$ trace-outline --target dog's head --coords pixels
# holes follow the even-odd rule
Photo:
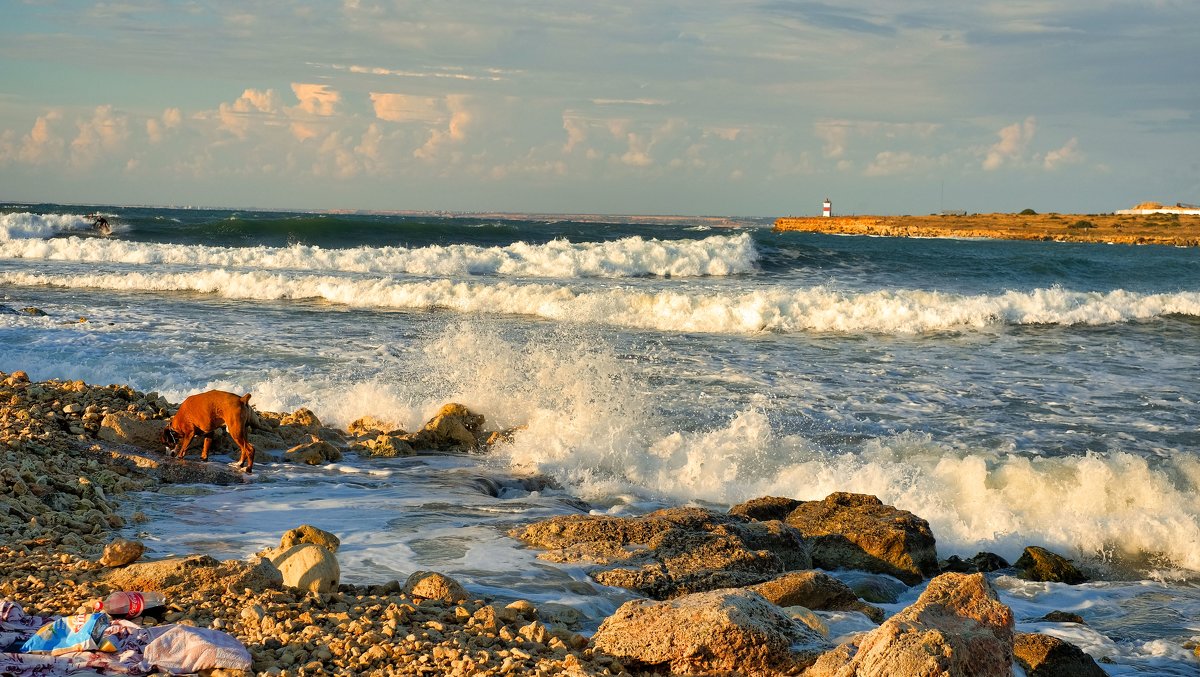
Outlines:
[[[180,439],[179,434],[172,428],[172,421],[168,421],[160,436],[160,442],[165,445],[167,451],[171,452],[175,451]]]

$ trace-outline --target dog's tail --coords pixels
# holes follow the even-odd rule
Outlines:
[[[239,398],[242,403],[247,405],[251,397],[251,393],[247,393],[245,394]]]

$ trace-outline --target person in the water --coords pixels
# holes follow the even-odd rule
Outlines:
[[[107,235],[111,234],[111,226],[105,217],[100,215],[93,215],[93,230],[102,235]]]

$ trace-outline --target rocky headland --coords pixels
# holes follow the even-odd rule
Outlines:
[[[1119,215],[1115,214],[991,214],[908,216],[875,216],[783,217],[776,220],[774,226],[775,231],[804,231],[834,234],[891,237],[961,238],[978,238],[1119,244],[1149,244],[1179,246],[1200,246],[1200,216],[1172,214]]]
[[[176,405],[125,386],[34,380],[18,372],[0,375],[0,597],[19,603],[28,613],[46,616],[73,614],[115,590],[159,590],[169,602],[160,618],[142,617],[142,625],[181,624],[221,630],[243,643],[253,660],[251,671],[211,670],[210,675],[809,675],[1010,675],[1015,661],[1029,674],[1104,674],[1088,654],[1056,638],[1015,632],[1012,611],[999,601],[988,575],[997,569],[1022,578],[1077,583],[1087,579],[1070,562],[1043,548],[1031,547],[1014,566],[987,552],[968,559],[938,559],[934,535],[922,518],[865,495],[837,493],[816,502],[766,496],[723,511],[694,507],[672,508],[637,517],[571,514],[526,524],[509,533],[550,561],[583,564],[594,581],[637,593],[589,635],[574,609],[519,600],[507,604],[473,594],[447,575],[415,570],[406,579],[351,585],[340,582],[337,536],[301,523],[281,534],[279,546],[240,560],[218,561],[204,553],[145,562],[141,543],[121,537],[124,527],[141,522],[136,493],[179,482],[237,484],[246,478],[223,463],[169,459],[160,452],[158,433]],[[366,418],[341,431],[324,425],[310,412],[258,412],[252,439],[265,463],[323,463],[346,454],[389,455],[482,452],[504,434],[484,432],[484,418],[459,405],[448,405],[417,432],[398,431]],[[864,631],[833,638],[819,613],[835,611],[860,617]],[[889,617],[884,610],[913,585],[928,583],[916,602]],[[1062,613],[1061,623],[1085,622],[1083,618]]]

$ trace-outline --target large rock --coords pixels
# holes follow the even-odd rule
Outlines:
[[[351,443],[351,448],[361,456],[385,458],[391,458],[415,455],[416,451],[404,436],[388,434],[380,434],[376,437],[365,439]]]
[[[257,592],[269,589],[279,589],[283,583],[280,571],[269,561],[262,558],[253,563],[237,560],[218,561],[206,555],[193,555],[146,562],[138,562],[119,568],[110,570],[102,575],[101,579],[115,589],[150,591],[160,591],[168,593],[178,590],[202,590],[207,588],[241,590],[247,587]]]
[[[734,506],[728,511],[730,515],[740,516],[757,521],[778,520],[782,521],[803,501],[782,497],[760,497]]]
[[[1014,623],[1012,611],[999,601],[994,589],[982,574],[947,573],[934,578],[916,602],[887,620],[878,628],[820,657],[805,677],[888,677],[900,675],[968,675],[1006,677],[1012,672]]]
[[[548,549],[540,558],[561,562],[581,562],[598,565],[589,572],[593,579],[605,585],[624,587],[655,599],[666,599],[688,593],[749,585],[769,580],[786,571],[812,568],[808,545],[798,531],[778,521],[750,522],[697,507],[660,510],[637,518],[584,515],[560,516],[511,531],[510,535],[536,547]]]
[[[864,614],[877,623],[882,622],[884,615],[883,610],[860,600],[856,594],[844,583],[821,571],[812,570],[788,573],[765,583],[748,586],[749,589],[759,593],[769,601],[781,607],[801,606],[814,610],[841,611],[856,611]]]
[[[1078,584],[1086,582],[1088,578],[1083,574],[1068,560],[1044,548],[1036,546],[1030,546],[1025,548],[1021,556],[1014,564],[1018,571],[1018,576],[1027,580],[1049,582],[1060,582],[1070,584]]]
[[[414,598],[438,600],[450,604],[455,604],[469,599],[469,595],[460,583],[449,577],[436,572],[422,571],[415,571],[407,580],[402,590],[409,596]]]
[[[310,465],[319,465],[324,463],[340,461],[342,457],[341,451],[332,444],[313,435],[308,442],[294,446],[286,451],[283,456],[285,461]]]
[[[782,610],[752,591],[723,589],[689,595],[665,602],[635,600],[625,603],[603,623],[593,637],[594,652],[615,656],[627,667],[639,671],[676,674],[731,673],[749,677],[798,673],[829,646],[819,633],[793,620]]]
[[[308,524],[304,524],[283,534],[279,550],[283,551],[297,544],[310,543],[324,547],[332,553],[336,553],[340,545],[340,539],[335,535]]]
[[[912,585],[938,572],[938,562],[934,538],[927,522],[909,512],[885,505],[875,496],[837,492],[820,501],[806,501],[799,504],[785,519],[788,524],[800,530],[813,543],[812,558],[815,566],[825,569],[850,568],[892,575]]]
[[[101,440],[121,444],[125,444],[149,450],[163,451],[164,447],[160,438],[166,422],[161,420],[145,420],[127,412],[105,414],[101,421],[97,435]]]
[[[103,566],[116,567],[127,565],[139,559],[146,549],[140,541],[118,538],[110,542],[105,548],[99,561]]]
[[[1107,673],[1097,664],[1093,658],[1074,645],[1055,637],[1038,633],[1017,633],[1015,637],[1014,650],[1015,657],[1025,671],[1027,677],[1105,677]]]
[[[458,448],[469,450],[480,445],[481,428],[485,420],[483,415],[474,414],[461,404],[450,403],[443,406],[433,418],[414,434],[407,436],[407,441],[415,450],[448,450]]]
[[[271,557],[271,561],[281,572],[284,585],[307,591],[322,593],[336,591],[340,580],[340,567],[336,558],[330,551],[319,545],[308,543],[303,543],[275,552]]]

